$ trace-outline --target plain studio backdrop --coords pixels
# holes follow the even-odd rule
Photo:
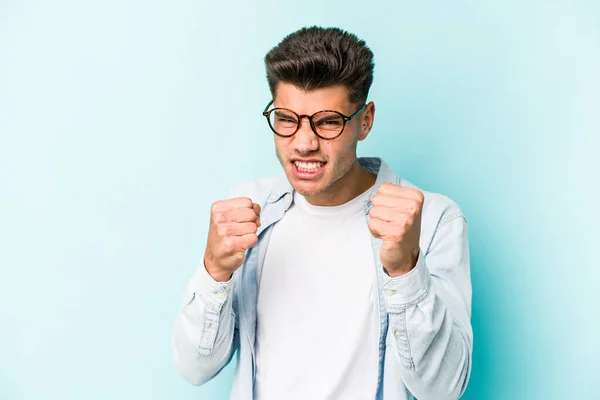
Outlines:
[[[171,331],[183,291],[203,252],[211,202],[224,197],[231,183],[280,173],[271,133],[261,112],[270,99],[263,64],[264,54],[287,34],[305,25],[339,26],[364,38],[375,54],[375,80],[369,97],[377,106],[375,128],[359,146],[359,156],[381,156],[402,176],[424,189],[444,193],[459,203],[469,220],[472,262],[474,350],[473,372],[465,399],[592,399],[600,370],[600,271],[594,254],[598,246],[598,150],[600,129],[600,6],[597,1],[387,2],[302,1],[298,2],[134,1],[2,1],[0,7],[0,399],[228,399],[235,361],[215,379],[198,389],[177,374],[171,354]]]

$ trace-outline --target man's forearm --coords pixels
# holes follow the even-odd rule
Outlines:
[[[437,239],[431,245],[429,255],[420,252],[416,267],[405,275],[391,279],[384,285],[389,319],[388,334],[396,345],[395,354],[399,359],[402,368],[401,377],[409,391],[418,399],[456,399],[464,392],[470,375],[473,337],[470,321],[471,288],[469,266],[469,256],[466,220],[458,213],[456,218],[443,227],[439,228]]]
[[[173,331],[173,350],[177,368],[186,379],[193,384],[200,385],[212,379],[230,360],[236,346],[234,342],[235,318],[233,314],[231,297],[233,281],[223,283],[215,281],[208,273],[201,264],[188,285],[181,309],[177,317]]]

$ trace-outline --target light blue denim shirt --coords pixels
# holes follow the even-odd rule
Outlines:
[[[372,242],[378,298],[380,328],[378,382],[375,400],[436,399],[457,399],[465,391],[470,374],[472,358],[471,289],[467,221],[457,204],[444,195],[423,191],[425,198],[422,213],[420,252],[416,267],[406,275],[391,278],[384,272],[378,253],[383,240],[372,237]],[[293,188],[283,173],[277,177],[246,182],[235,186],[228,197],[248,197],[261,206],[261,225],[258,230],[259,243],[247,251],[243,264],[228,282],[216,282],[206,271],[202,261],[188,285],[173,331],[173,349],[177,368],[186,379],[197,386],[210,380],[237,355],[237,362],[230,400],[252,400],[255,371],[255,354],[254,349],[257,315],[256,304],[261,272],[273,224],[280,220],[293,202]],[[382,183],[389,182],[405,187],[416,188],[413,184],[401,178],[380,158],[360,158],[358,163],[377,176],[371,197]],[[367,200],[364,206],[365,218],[369,218],[371,203]],[[298,346],[310,346],[299,337]]]

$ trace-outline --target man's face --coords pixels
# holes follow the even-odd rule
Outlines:
[[[371,124],[370,116],[374,110],[371,102],[366,109],[346,124],[341,135],[332,140],[321,139],[313,132],[307,118],[303,118],[299,130],[291,137],[285,138],[274,135],[277,156],[290,182],[297,191],[308,199],[318,200],[311,203],[327,203],[327,198],[336,198],[336,192],[358,184],[352,181],[352,174],[357,179],[359,174],[356,164],[356,148],[358,140],[362,140],[366,137]],[[307,92],[289,83],[279,83],[275,92],[274,107],[291,109],[299,115],[309,115],[322,110],[334,110],[348,116],[354,113],[362,104],[350,104],[348,90],[343,86],[335,86],[317,89]]]

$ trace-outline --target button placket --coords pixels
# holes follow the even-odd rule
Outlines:
[[[219,323],[219,314],[215,310],[208,306],[205,313],[205,319],[204,330],[203,330],[198,349],[198,355],[208,357],[211,355],[216,337],[218,329]]]
[[[197,352],[199,356],[209,357],[211,355],[217,335],[219,324],[220,313],[225,302],[228,296],[228,294],[225,288],[221,291],[213,292],[214,298],[206,304],[204,329],[199,340],[199,346]]]
[[[215,295],[215,297],[219,300],[225,300],[227,296],[227,293],[223,292],[217,292]]]
[[[401,311],[400,313],[395,313],[390,315],[390,321],[392,328],[392,332],[395,340],[402,365],[407,369],[413,369],[414,366],[411,355],[410,344],[407,336],[405,320],[405,311]]]

